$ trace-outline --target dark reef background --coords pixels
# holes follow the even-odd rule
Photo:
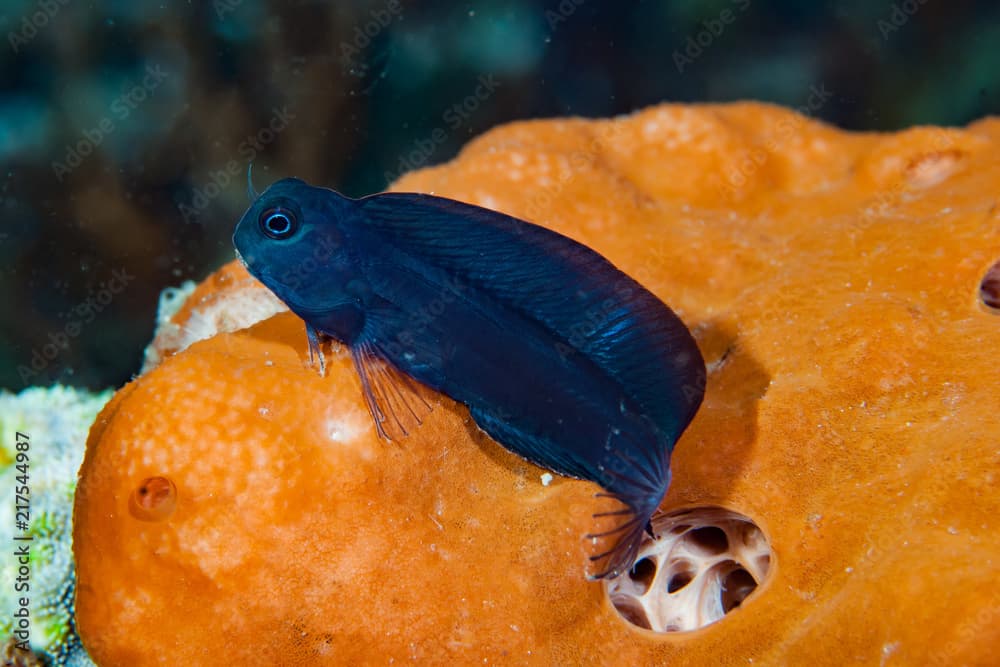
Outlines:
[[[849,129],[890,130],[923,123],[961,125],[1000,110],[1000,3],[984,0],[822,0],[666,0],[639,2],[500,0],[471,3],[406,0],[357,0],[344,2],[239,0],[189,1],[0,0],[0,352],[0,389],[59,382],[93,388],[122,385],[139,368],[143,348],[152,335],[159,291],[205,275],[233,256],[230,232],[246,205],[245,171],[252,159],[258,188],[291,174],[358,196],[380,190],[401,171],[450,159],[470,137],[509,120],[570,115],[611,116],[665,101],[689,102],[757,99],[797,107],[822,98],[813,115]]]

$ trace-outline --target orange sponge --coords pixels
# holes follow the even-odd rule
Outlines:
[[[336,344],[324,378],[308,367],[303,323],[278,306],[247,316],[260,291],[235,264],[208,280],[173,319],[174,335],[213,321],[194,344],[178,335],[158,338],[157,365],[118,392],[93,426],[76,498],[77,624],[91,656],[106,665],[249,664],[751,664],[989,664],[1000,641],[1000,449],[996,350],[1000,341],[1000,314],[981,302],[988,271],[1000,258],[1000,120],[984,120],[965,129],[918,128],[890,135],[845,133],[774,106],[739,104],[723,106],[662,106],[610,121],[563,120],[516,123],[475,139],[452,163],[406,175],[394,189],[428,192],[484,205],[549,226],[598,250],[669,303],[692,328],[710,368],[705,404],[674,452],[672,485],[662,509],[722,507],[752,519],[771,545],[770,567],[762,585],[724,619],[694,632],[662,634],[638,628],[613,606],[603,585],[584,579],[596,486],[556,477],[510,454],[475,428],[465,408],[442,396],[423,427],[399,444],[378,441],[348,356]]]

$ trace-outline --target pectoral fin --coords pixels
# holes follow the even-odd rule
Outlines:
[[[365,399],[379,435],[388,441],[398,441],[412,432],[423,422],[423,418],[433,409],[429,399],[428,389],[412,378],[398,370],[378,352],[377,346],[370,342],[359,342],[350,347],[353,361],[360,378]]]

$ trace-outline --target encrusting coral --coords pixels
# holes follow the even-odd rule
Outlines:
[[[233,263],[197,288],[155,343],[147,372],[118,392],[93,426],[76,499],[77,615],[83,642],[99,664],[367,664],[371,663],[584,664],[989,664],[1000,641],[1000,509],[996,351],[1000,337],[1000,316],[980,302],[980,283],[1000,255],[1000,120],[983,120],[964,129],[917,128],[893,134],[851,134],[772,106],[741,104],[721,106],[662,106],[610,121],[559,120],[510,124],[476,139],[451,163],[406,175],[393,189],[430,192],[487,206],[546,225],[593,247],[670,304],[693,330],[710,369],[705,404],[674,452],[672,485],[662,509],[722,507],[752,519],[771,545],[770,568],[762,585],[724,619],[694,632],[661,634],[635,627],[613,607],[603,585],[584,578],[597,486],[547,476],[479,433],[463,407],[442,396],[418,432],[398,443],[378,441],[348,355],[334,344],[325,378],[309,367],[303,323],[273,303],[250,316],[246,307],[267,294]]]
[[[9,553],[0,564],[0,635],[6,643],[0,657],[0,663],[18,665],[42,664],[57,667],[88,667],[93,665],[76,634],[73,618],[74,571],[71,551],[73,495],[89,426],[111,395],[108,391],[96,393],[56,385],[50,388],[31,387],[17,394],[0,391],[0,499],[0,543],[8,545]],[[28,552],[26,564],[18,554]]]

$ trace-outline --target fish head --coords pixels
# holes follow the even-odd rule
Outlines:
[[[360,273],[345,238],[345,231],[350,222],[360,215],[355,201],[330,189],[315,187],[295,178],[287,178],[275,182],[256,198],[236,225],[233,240],[237,255],[250,274],[262,282],[293,310],[301,314],[322,312],[350,302],[355,299],[351,288]]]

